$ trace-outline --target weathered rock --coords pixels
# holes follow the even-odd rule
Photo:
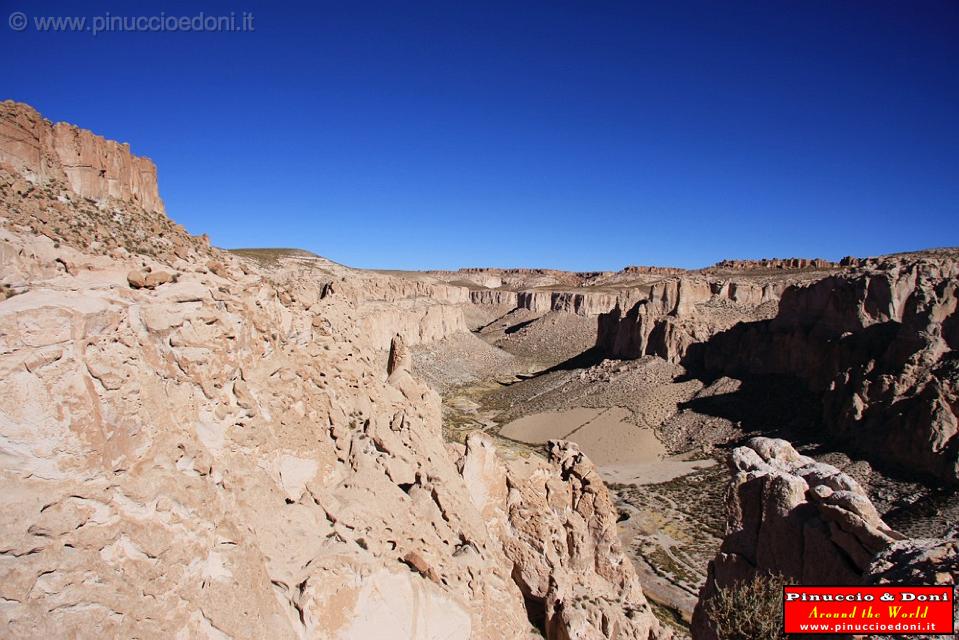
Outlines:
[[[840,265],[823,259],[816,258],[812,259],[806,258],[771,258],[773,259],[749,260],[723,260],[703,271],[708,272],[735,271],[778,270],[830,269]]]
[[[138,269],[133,269],[127,275],[127,280],[131,287],[139,289],[142,288],[152,289],[162,284],[168,283],[174,281],[174,276],[166,271],[158,271],[144,272]]]
[[[781,374],[794,376],[822,399],[822,421],[828,435],[872,460],[919,472],[946,484],[959,483],[959,369],[955,355],[959,346],[959,253],[943,251],[862,261],[860,269],[785,290],[775,319],[743,324],[723,332],[691,351],[685,365],[735,376]]]
[[[518,305],[518,294],[514,291],[495,289],[470,290],[470,301],[475,304],[490,305],[503,305],[514,308]]]
[[[7,638],[116,637],[501,639],[536,637],[530,619],[548,611],[548,638],[662,638],[629,564],[615,543],[615,510],[587,460],[559,446],[550,461],[531,460],[506,466],[488,441],[471,437],[465,449],[449,446],[442,439],[439,397],[410,373],[397,340],[388,378],[383,375],[384,351],[398,332],[415,344],[461,331],[466,288],[352,270],[309,255],[279,259],[268,265],[215,250],[139,206],[122,209],[122,222],[51,179],[41,190],[20,184],[57,171],[57,158],[41,154],[39,170],[30,155],[35,144],[0,140],[20,165],[0,167],[0,273],[19,293],[0,302],[0,500],[5,516],[0,522],[0,622]],[[136,240],[154,231],[168,229],[161,251],[141,251]],[[82,226],[45,233],[48,225],[79,219],[97,221],[97,232]],[[5,131],[20,131],[23,109],[5,109]],[[530,601],[515,576],[537,582]],[[102,253],[92,244],[128,233]],[[535,531],[550,530],[549,557]],[[80,188],[95,187],[79,172]]]
[[[616,531],[617,512],[596,469],[573,442],[551,441],[549,445],[549,466],[537,461],[512,460],[505,477],[508,491],[502,503],[502,492],[493,468],[483,474],[486,488],[479,502],[486,508],[495,503],[494,515],[505,511],[508,525],[499,529],[505,552],[513,564],[512,578],[523,593],[530,618],[548,639],[585,638],[663,638],[671,636],[655,619],[643,594],[632,565],[624,556]],[[485,445],[474,440],[468,443],[464,472],[474,466],[484,466],[484,462],[472,463],[470,456],[488,457]]]
[[[390,345],[390,349],[388,357],[387,374],[390,375],[402,371],[409,371],[411,363],[411,355],[403,340],[402,336],[398,334],[393,337]]]
[[[27,105],[7,100],[0,103],[0,162],[10,163],[21,175],[42,179],[65,179],[73,191],[80,196],[95,200],[107,198],[133,202],[147,211],[163,213],[164,209],[158,191],[156,166],[148,159],[132,155],[129,145],[107,140],[90,132],[65,123],[53,124]]]
[[[171,265],[173,261],[199,259],[210,254],[208,238],[192,236],[165,216],[157,188],[155,167],[150,160],[132,155],[128,145],[116,143],[64,123],[52,124],[27,105],[6,101],[0,104],[0,199],[5,205],[3,213],[9,224],[89,254],[119,256],[118,252],[145,254]],[[60,262],[66,271],[74,274],[76,265]]]
[[[801,455],[785,440],[753,438],[748,446],[735,449],[729,462],[734,473],[729,489],[727,534],[718,553],[709,566],[707,579],[693,618],[693,637],[698,640],[709,640],[716,637],[704,605],[718,590],[759,575],[781,574],[789,583],[851,585],[885,582],[898,583],[955,584],[959,576],[959,556],[955,540],[908,540],[885,524],[863,490],[854,479],[834,468]]]
[[[648,287],[648,292],[638,299],[620,296],[619,303],[609,312],[599,316],[597,344],[609,357],[624,358],[637,358],[648,355],[655,355],[674,363],[681,361],[691,345],[706,341],[716,334],[740,322],[766,317],[771,309],[763,303],[776,303],[782,288],[782,284],[708,279],[693,274],[659,281]]]

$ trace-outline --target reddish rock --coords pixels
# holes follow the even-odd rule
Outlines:
[[[0,161],[9,163],[22,173],[43,179],[64,178],[78,195],[95,200],[110,198],[134,202],[148,211],[162,213],[164,209],[158,192],[156,167],[150,159],[132,155],[128,144],[117,143],[66,123],[51,123],[30,106],[8,100],[0,104]]]

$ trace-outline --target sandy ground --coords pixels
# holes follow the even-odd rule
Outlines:
[[[715,464],[715,460],[709,459],[691,460],[684,454],[670,456],[653,429],[632,424],[632,412],[622,407],[600,408],[577,407],[567,410],[538,413],[515,420],[502,427],[499,432],[501,436],[529,444],[544,444],[553,438],[574,441],[597,466],[605,482],[612,483],[641,485],[665,482]]]

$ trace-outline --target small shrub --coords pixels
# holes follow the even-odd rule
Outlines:
[[[736,583],[726,588],[721,588],[707,601],[705,610],[712,627],[720,640],[779,640],[785,638],[782,613],[783,609],[782,592],[786,581],[782,575],[760,575],[751,579]]]

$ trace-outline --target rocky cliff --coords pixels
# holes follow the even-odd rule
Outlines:
[[[815,258],[770,258],[772,259],[748,260],[723,260],[708,268],[703,270],[705,273],[731,271],[735,272],[765,270],[804,270],[808,269],[823,270],[835,268],[840,265],[826,260]]]
[[[744,280],[710,279],[697,276],[684,276],[661,280],[649,286],[639,300],[631,304],[629,298],[622,298],[613,309],[599,317],[597,344],[608,356],[618,358],[636,358],[648,355],[655,355],[675,363],[682,359],[690,345],[708,340],[712,336],[739,323],[765,317],[775,312],[775,305],[784,287],[780,282],[756,282]]]
[[[716,326],[707,332],[701,327],[686,332],[698,335],[709,335],[751,315],[754,308],[764,303],[777,301],[783,290],[790,284],[818,279],[838,269],[838,265],[823,260],[794,258],[756,261],[725,261],[707,269],[696,271],[664,267],[627,267],[618,272],[589,272],[581,273],[534,269],[464,269],[454,272],[427,272],[435,279],[467,286],[472,304],[489,305],[511,304],[517,308],[540,314],[551,312],[570,313],[587,317],[609,314],[603,321],[602,345],[610,349],[609,356],[630,358],[656,353],[659,346],[648,347],[650,334],[658,326],[660,331],[671,331],[665,325],[667,316],[693,316],[696,304],[726,305],[741,314],[732,321],[712,322]],[[684,345],[677,345],[680,349],[671,351],[670,359],[680,359]],[[623,321],[624,316],[631,314],[636,317]]]
[[[55,174],[55,156],[40,154],[48,175],[23,159],[23,139],[1,137],[0,308],[0,490],[5,516],[0,523],[0,614],[6,637],[275,638],[662,638],[668,635],[655,620],[615,536],[616,511],[591,464],[569,443],[553,443],[548,459],[503,456],[483,436],[470,437],[464,447],[442,439],[439,397],[409,373],[407,357],[382,357],[398,331],[411,343],[461,330],[455,310],[465,293],[458,287],[411,284],[406,279],[355,271],[319,259],[289,258],[269,265],[219,252],[143,206],[144,195],[106,193],[103,202],[87,203],[69,179]],[[2,131],[21,131],[26,108],[5,109]],[[166,231],[159,245],[146,241],[153,224]]]
[[[835,468],[801,455],[785,440],[754,438],[747,447],[736,448],[730,459],[732,477],[727,500],[728,518],[727,533],[720,550],[712,563],[693,618],[693,637],[697,640],[713,640],[716,636],[706,605],[716,592],[758,575],[781,574],[789,583],[850,585],[882,583],[931,584],[956,584],[959,579],[959,539],[910,540],[886,526],[858,482]]]
[[[64,179],[75,193],[82,197],[97,200],[108,198],[134,203],[150,212],[163,212],[163,204],[159,196],[156,167],[149,159],[132,155],[128,144],[121,144],[66,123],[51,123],[30,106],[8,100],[0,103],[0,162],[8,163],[27,178],[33,180]]]
[[[954,251],[873,259],[854,270],[784,291],[775,319],[740,325],[720,334],[690,354],[689,365],[735,376],[777,374],[793,375],[822,399],[822,422],[831,435],[871,458],[930,476],[950,485],[959,482],[959,315],[959,252]]]
[[[505,306],[512,308],[517,307],[518,301],[518,296],[517,292],[498,289],[479,289],[470,291],[470,300],[473,304]]]

